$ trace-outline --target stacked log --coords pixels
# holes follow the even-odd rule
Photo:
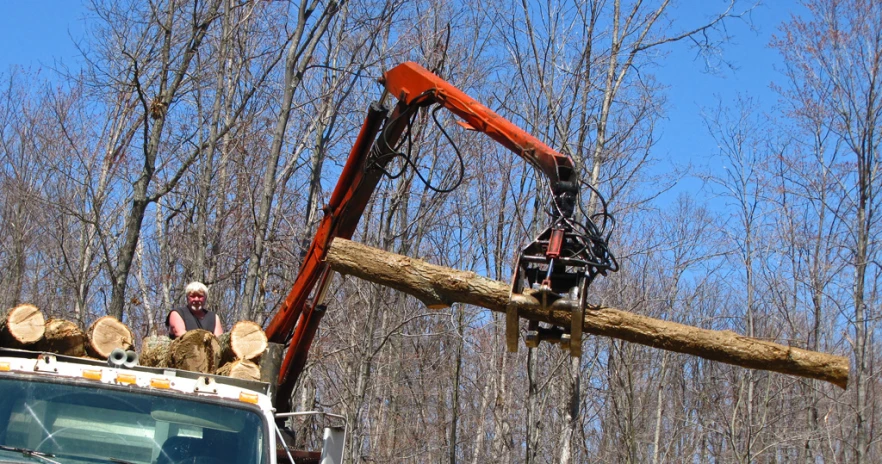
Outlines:
[[[268,356],[264,355],[269,345],[265,333],[258,324],[250,321],[240,321],[219,339],[205,330],[190,331],[173,341],[166,336],[150,336],[142,341],[138,364],[148,367],[167,367],[203,373],[222,375],[249,380],[273,382],[278,374],[278,367],[283,346],[272,346]],[[105,316],[98,319],[84,332],[75,322],[54,318],[46,320],[41,310],[32,304],[24,304],[0,312],[0,347],[23,348],[77,357],[87,357],[104,360],[117,348],[128,350],[133,349],[133,332],[129,327],[111,316]]]
[[[167,359],[168,367],[209,374],[214,374],[219,366],[221,354],[220,345],[217,338],[210,332],[200,329],[189,331],[172,341],[169,346]]]
[[[252,361],[238,359],[223,365],[217,371],[217,375],[221,375],[241,379],[257,381],[260,381],[261,374],[260,367]]]
[[[148,367],[168,367],[168,357],[169,347],[172,341],[168,336],[150,336],[142,340],[141,349],[139,356],[139,364]]]
[[[13,348],[24,348],[34,344],[43,338],[45,331],[45,319],[42,313],[36,306],[29,304],[22,304],[12,308],[0,312],[0,342],[5,346]]]
[[[45,332],[43,338],[35,344],[35,349],[39,351],[43,351],[55,353],[63,355],[81,357],[86,355],[85,346],[87,342],[86,334],[82,331],[78,325],[70,321],[62,319],[49,319],[45,325]]]
[[[253,361],[259,358],[267,348],[267,339],[266,335],[262,329],[257,323],[250,321],[240,321],[233,325],[230,331],[221,335],[219,339],[222,347],[222,360],[224,364],[236,360],[242,360]]]
[[[261,381],[261,368],[256,363],[267,349],[268,343],[266,335],[259,325],[251,321],[240,321],[233,325],[230,331],[219,337],[222,349],[222,367],[218,371],[218,375],[224,375],[236,378]]]
[[[100,359],[107,359],[114,349],[119,348],[125,350],[130,350],[133,348],[134,336],[130,328],[112,316],[105,316],[98,319],[90,326],[86,332],[88,341],[85,345],[86,351],[90,356]]]

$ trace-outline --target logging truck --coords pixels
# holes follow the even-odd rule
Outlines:
[[[116,349],[106,361],[34,351],[0,348],[0,463],[104,463],[161,464],[182,463],[203,464],[312,463],[333,464],[341,462],[345,428],[340,416],[310,412],[276,414],[272,406],[271,384],[175,369],[138,366],[135,352]],[[295,451],[288,443],[292,433],[283,423],[317,413],[324,421],[322,452]]]
[[[586,185],[600,199],[597,191],[580,180],[575,163],[471,98],[436,75],[413,63],[404,63],[386,72],[380,80],[385,92],[378,102],[372,104],[291,290],[269,324],[265,335],[273,345],[288,349],[265,383],[218,375],[219,357],[196,358],[200,367],[171,368],[139,366],[123,348],[96,354],[107,361],[71,356],[45,349],[37,351],[0,350],[0,425],[0,458],[0,462],[92,463],[99,462],[158,464],[175,463],[234,463],[319,462],[329,464],[341,462],[345,431],[345,418],[325,413],[291,412],[290,398],[325,308],[323,301],[333,271],[323,262],[333,238],[351,238],[375,187],[396,158],[413,167],[409,151],[400,151],[418,116],[429,108],[445,109],[459,117],[462,128],[483,132],[530,163],[544,176],[548,190],[550,224],[519,254],[511,289],[512,298],[529,292],[547,310],[566,310],[574,321],[565,327],[543,327],[529,320],[526,341],[529,347],[544,341],[559,343],[575,357],[581,354],[582,315],[586,305],[586,289],[596,276],[617,270],[616,260],[606,245],[611,221],[601,197],[599,214],[581,214],[581,222],[575,220],[580,207],[580,189]],[[293,451],[289,445],[294,418],[317,414],[327,423],[311,430],[323,430],[321,452]],[[30,304],[6,315],[6,328],[18,316],[23,333],[38,325],[21,322],[40,313]],[[506,318],[508,348],[517,350],[519,313],[513,305]],[[112,326],[113,338],[121,335],[131,345],[131,331],[107,316],[98,320]],[[239,356],[238,365],[256,369],[247,356]],[[91,353],[101,351],[95,345],[99,337],[89,336]],[[218,344],[214,336],[207,332],[195,337]],[[184,361],[194,360],[192,350],[180,354]],[[20,333],[14,345],[28,345]],[[398,100],[394,106],[385,104],[389,95]],[[458,151],[461,175],[465,162]],[[295,437],[297,445],[304,446],[303,437]],[[162,356],[173,360],[174,352]]]

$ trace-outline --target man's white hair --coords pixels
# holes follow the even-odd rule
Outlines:
[[[188,284],[185,288],[185,295],[189,296],[190,295],[198,293],[204,295],[207,299],[208,295],[208,291],[207,287],[202,282],[195,281]]]

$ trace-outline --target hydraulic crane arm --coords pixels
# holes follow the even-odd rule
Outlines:
[[[549,230],[549,239],[541,238],[527,248],[520,261],[512,291],[520,292],[529,285],[551,296],[549,304],[558,299],[574,296],[573,285],[580,286],[582,293],[574,292],[584,307],[584,289],[595,273],[615,268],[597,261],[611,257],[604,242],[598,246],[573,229],[583,227],[572,222],[579,189],[574,163],[571,158],[554,150],[445,81],[415,63],[406,62],[386,72],[380,81],[398,102],[391,114],[381,101],[371,106],[328,204],[323,208],[324,216],[308,249],[292,289],[268,326],[267,335],[271,342],[290,344],[280,371],[277,409],[284,412],[288,407],[288,399],[305,364],[309,349],[324,311],[323,299],[332,274],[323,260],[331,242],[335,237],[351,238],[371,196],[385,172],[385,167],[396,155],[395,149],[409,125],[411,118],[418,108],[438,104],[463,119],[460,124],[468,129],[483,132],[535,166],[548,178],[553,197],[553,223]],[[579,267],[590,267],[590,278],[573,277]],[[566,265],[554,266],[553,259],[565,260]],[[543,282],[544,288],[537,287],[537,279]]]

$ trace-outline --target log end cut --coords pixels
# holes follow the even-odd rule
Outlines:
[[[253,362],[245,360],[236,360],[226,364],[217,370],[217,375],[222,375],[234,378],[255,381],[260,381],[260,369],[258,365]]]
[[[235,324],[230,331],[230,349],[234,354],[236,359],[247,360],[253,360],[261,356],[267,347],[267,337],[265,333],[257,323],[250,321],[240,321]]]
[[[124,324],[112,316],[105,316],[96,320],[89,328],[86,333],[88,338],[86,349],[91,356],[101,359],[107,359],[114,349],[119,348],[125,350],[130,350],[133,346],[134,337],[132,331]]]
[[[5,345],[13,347],[23,347],[33,344],[42,339],[45,332],[45,319],[43,313],[35,306],[31,304],[21,304],[4,312],[1,320],[0,318],[0,337]]]

